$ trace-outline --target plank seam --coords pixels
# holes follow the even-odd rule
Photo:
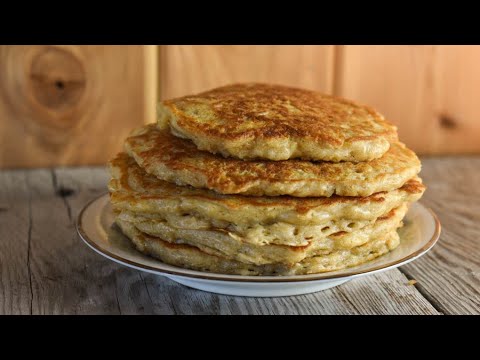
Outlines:
[[[66,209],[70,225],[72,222],[72,217],[70,204],[68,202],[65,196],[63,196],[59,195],[60,188],[58,186],[57,177],[55,171],[52,167],[51,171],[52,181],[55,194],[55,196],[58,196],[62,198],[62,201]]]
[[[414,286],[416,291],[441,315],[447,314],[445,308],[426,291],[419,283],[416,283],[412,286]],[[397,268],[402,275],[404,275],[407,280],[415,280],[413,276],[407,271],[402,268],[404,267],[401,267]]]
[[[33,315],[33,293],[32,276],[30,256],[31,251],[31,247],[32,229],[33,229],[32,222],[33,224],[32,217],[32,192],[29,180],[28,173],[26,177],[28,189],[28,209],[29,223],[28,230],[27,253],[27,268],[29,276],[30,301],[30,314]]]
[[[152,298],[150,293],[145,279],[141,271],[139,271],[139,275],[145,287],[145,289],[147,293],[149,299],[152,305],[152,309],[155,309],[155,304]],[[174,311],[175,313],[175,310]]]
[[[120,315],[122,315],[121,307],[119,301],[117,289],[117,284],[115,287],[115,297],[117,305],[118,310]]]
[[[344,66],[344,56],[345,56],[344,52],[345,50],[344,45],[335,45],[334,48],[333,74],[333,79],[332,94],[336,96],[342,96],[343,92],[343,88]]]

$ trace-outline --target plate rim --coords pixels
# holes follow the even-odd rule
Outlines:
[[[326,272],[316,274],[292,275],[288,277],[274,276],[253,276],[222,274],[203,272],[197,270],[185,269],[173,265],[165,264],[179,269],[179,271],[166,269],[161,269],[129,260],[110,252],[100,246],[85,233],[83,225],[83,216],[86,211],[92,204],[110,194],[106,192],[97,196],[85,204],[79,213],[76,219],[76,229],[79,236],[88,246],[100,254],[122,265],[157,274],[167,276],[177,276],[196,279],[239,283],[243,282],[245,283],[252,282],[259,283],[304,282],[350,278],[370,274],[400,266],[413,260],[429,251],[436,243],[440,236],[442,227],[438,217],[432,209],[418,202],[417,203],[427,210],[433,218],[435,225],[434,233],[427,243],[419,249],[412,253],[400,259],[390,263],[363,270],[359,270],[340,274],[332,274],[330,275]],[[194,272],[192,275],[183,271]],[[157,260],[162,264],[161,260]]]

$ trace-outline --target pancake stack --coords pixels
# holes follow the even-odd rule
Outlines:
[[[124,151],[110,161],[111,179],[109,183],[110,195],[118,226],[140,251],[172,265],[208,272],[247,275],[292,275],[333,271],[367,262],[396,248],[400,241],[397,232],[410,204],[421,197],[425,189],[418,175],[421,165],[416,155],[398,140],[397,129],[373,109],[347,100],[306,90],[266,84],[237,84],[223,87],[199,94],[166,101],[159,104],[158,122],[134,130],[124,143]]]

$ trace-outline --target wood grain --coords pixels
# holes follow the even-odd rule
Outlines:
[[[143,123],[155,122],[156,118],[156,107],[158,100],[158,69],[159,59],[158,54],[159,50],[159,46],[153,45],[143,45],[144,69],[144,103],[143,107],[145,114],[144,112]]]
[[[416,151],[424,154],[469,153],[480,153],[480,108],[476,97],[480,89],[480,46],[342,46],[337,49],[336,61],[335,94],[347,97],[372,105],[399,127],[400,138]]]
[[[154,275],[141,275],[145,278],[147,288],[159,314],[180,314],[185,315],[202,314],[206,315],[219,314],[225,315],[244,314],[264,315],[327,314],[439,314],[428,301],[420,295],[414,287],[408,285],[408,280],[397,269],[389,272],[355,280],[335,288],[316,293],[291,297],[275,298],[251,298],[227,296],[209,293],[187,288],[173,282]]]
[[[132,128],[147,121],[153,121],[154,112],[156,91],[147,71],[156,68],[155,62],[147,60],[156,54],[151,48],[139,46],[0,46],[0,142],[0,167],[30,167],[75,164],[103,164],[121,148],[123,139]]]
[[[238,298],[207,293],[187,288],[162,277],[143,273],[121,266],[102,257],[86,247],[76,234],[74,227],[74,221],[79,210],[91,199],[106,191],[107,174],[104,168],[62,168],[51,170],[43,169],[24,171],[0,171],[0,284],[0,314],[233,314],[438,314],[436,310],[408,280],[402,273],[396,270],[352,281],[341,286],[319,293],[287,298]]]
[[[422,201],[436,212],[442,224],[442,235],[437,245],[419,261],[414,262],[401,269],[407,276],[419,282],[415,285],[438,310],[446,314],[480,314],[480,189],[478,185],[480,181],[480,157],[442,157],[444,158],[422,158],[423,170],[421,174],[427,189]]]
[[[89,251],[78,246],[78,240],[75,234],[74,219],[78,208],[74,205],[100,193],[97,183],[107,181],[104,172],[90,171],[87,176],[79,176],[82,182],[69,183],[66,187],[53,170],[32,170],[27,175],[30,182],[32,219],[31,253],[30,251],[33,299],[32,306],[32,314],[94,314],[98,313],[115,314],[120,312],[118,305],[116,284],[117,268],[112,264],[108,264],[95,257],[91,257]]]
[[[183,46],[162,46],[160,50],[159,77],[159,95],[161,99],[171,98],[201,91],[234,82],[244,82],[253,81],[277,83],[314,89],[331,93],[333,84],[334,46],[206,46]]]
[[[31,230],[30,225],[30,196],[25,171],[10,171],[8,172],[0,172],[0,213],[0,314],[29,314],[31,309],[31,288],[29,266],[29,251]]]
[[[480,153],[480,109],[477,105],[476,96],[480,82],[480,46],[202,46],[8,46],[0,46],[0,168],[12,168],[69,165],[102,164],[121,148],[123,140],[132,128],[155,120],[155,104],[157,100],[188,94],[233,82],[248,81],[262,81],[304,87],[345,96],[373,105],[399,126],[400,137],[417,152],[426,154],[459,153]]]

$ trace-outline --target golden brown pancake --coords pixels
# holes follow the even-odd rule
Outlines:
[[[389,148],[389,142],[397,141],[396,127],[385,120],[383,116],[370,107],[358,104],[348,100],[307,90],[277,85],[251,83],[229,85],[198,94],[165,101],[160,104],[158,124],[161,129],[169,128],[177,136],[190,139],[202,150],[242,159],[254,159],[285,160],[295,158],[301,158],[305,160],[344,161],[368,161],[382,156]]]
[[[168,130],[160,130],[154,125],[148,125],[135,130],[125,141],[125,150],[147,172],[154,175],[160,179],[180,185],[190,185],[197,188],[206,188],[224,194],[240,194],[258,196],[268,196],[289,195],[299,197],[315,197],[336,195],[347,196],[368,196],[376,192],[389,191],[399,188],[420,171],[421,165],[417,155],[400,142],[392,143],[389,149],[381,158],[362,163],[346,162],[335,163],[329,162],[313,162],[298,160],[274,161],[262,160],[248,161],[231,158],[224,158],[199,149],[190,141],[173,136]]]
[[[372,239],[363,245],[349,249],[336,251],[326,254],[308,257],[303,260],[292,265],[279,263],[262,265],[254,265],[207,253],[197,247],[185,244],[170,243],[158,237],[148,235],[140,231],[131,223],[117,218],[116,222],[124,233],[140,252],[155,257],[167,264],[202,271],[225,274],[252,275],[294,275],[318,273],[337,270],[365,263],[394,249],[399,245],[399,236],[395,230]]]
[[[154,219],[147,219],[122,213],[117,216],[119,220],[130,222],[141,232],[151,236],[158,237],[170,243],[193,245],[206,253],[249,264],[260,265],[278,263],[292,265],[309,257],[329,254],[335,251],[350,249],[364,244],[398,228],[408,208],[407,204],[403,204],[398,208],[393,210],[378,219],[372,224],[351,232],[339,232],[317,239],[311,239],[305,246],[265,245],[253,244],[240,237],[233,237],[228,231],[213,228],[205,229],[197,229],[179,228],[170,226],[166,220]]]
[[[214,228],[226,231],[234,237],[239,237],[250,243],[260,245],[271,244],[301,246],[307,245],[310,241],[323,238],[339,231],[350,232],[371,224],[379,217],[404,203],[418,200],[426,189],[418,178],[411,179],[400,188],[387,192],[380,192],[367,197],[345,197],[339,196],[312,198],[301,198],[288,196],[270,197],[253,197],[238,195],[223,195],[204,189],[198,189],[188,186],[179,186],[166,182],[146,173],[134,160],[124,153],[120,153],[109,163],[112,176],[109,186],[113,208],[117,211],[148,220],[166,220],[171,227],[195,230],[202,230]]]

